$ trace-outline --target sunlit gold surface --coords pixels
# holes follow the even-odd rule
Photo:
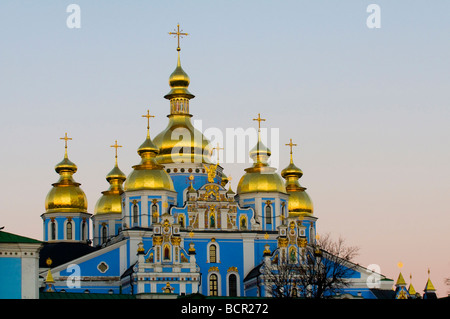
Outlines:
[[[95,214],[106,214],[113,213],[122,214],[121,197],[120,195],[123,193],[122,185],[126,178],[125,174],[119,169],[116,162],[116,164],[114,167],[108,174],[106,178],[109,183],[110,183],[110,187],[107,191],[103,191],[101,196],[97,202],[95,208]]]
[[[169,84],[171,88],[171,91],[163,97],[169,100],[176,97],[184,97],[190,99],[196,97],[188,91],[188,87],[190,83],[190,79],[186,72],[185,72],[181,66],[180,58],[180,54],[178,53],[177,65],[175,69],[172,73],[169,78]]]
[[[245,169],[246,173],[241,178],[238,184],[237,191],[238,194],[258,192],[277,192],[286,193],[286,189],[283,181],[279,174],[276,173],[276,169],[268,166],[267,161],[271,154],[271,151],[262,142],[259,135],[258,141],[254,148],[250,152],[250,157],[253,159],[254,163],[252,167]]]
[[[153,139],[154,143],[159,150],[156,160],[159,164],[176,163],[202,163],[211,164],[211,149],[208,141],[201,132],[194,128],[191,122],[191,115],[179,115],[173,114],[168,116],[169,118],[169,122],[166,128]]]
[[[296,146],[294,145],[291,140],[289,145],[291,149],[290,156],[290,164],[286,168],[282,170],[281,175],[286,181],[286,189],[289,195],[288,204],[288,210],[290,216],[296,216],[313,215],[313,204],[309,196],[306,192],[306,188],[302,187],[299,183],[299,178],[301,178],[303,174],[302,170],[296,166],[293,162],[292,155],[292,146]]]
[[[85,194],[79,186],[81,185],[74,181],[72,176],[77,170],[76,165],[67,158],[67,149],[63,160],[55,166],[55,170],[60,176],[60,177],[57,183],[52,184],[53,188],[48,192],[45,202],[46,213],[59,212],[87,212],[87,199]]]
[[[239,182],[237,189],[238,194],[258,192],[276,192],[287,193],[283,182],[281,178],[275,171],[275,169],[272,171],[266,170],[255,172],[250,172],[246,169],[247,173],[242,176]],[[270,167],[267,168],[270,169]]]
[[[149,189],[154,190],[169,190],[174,191],[173,183],[171,178],[165,170],[163,166],[156,163],[155,157],[158,153],[158,149],[147,134],[147,138],[139,148],[137,153],[141,156],[141,160],[140,164],[133,166],[133,170],[127,178],[124,187],[124,191],[129,191]]]

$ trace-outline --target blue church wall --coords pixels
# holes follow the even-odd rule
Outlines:
[[[221,290],[219,295],[225,296],[227,292],[227,276],[228,270],[232,267],[236,267],[238,270],[238,281],[242,282],[244,274],[243,273],[243,244],[242,240],[236,239],[216,239],[215,243],[208,239],[197,239],[193,238],[192,241],[195,245],[196,253],[196,260],[202,274],[202,294],[209,295],[209,290],[208,275],[212,266],[218,268]],[[208,262],[209,246],[212,244],[216,245],[217,249],[217,262]],[[185,249],[188,250],[190,241],[185,241]],[[241,283],[240,288],[240,295],[243,296],[243,286]]]
[[[67,216],[57,216],[53,218],[56,225],[56,231],[55,240],[63,240],[67,239],[66,236],[66,227],[68,220]],[[83,220],[81,217],[74,216],[70,216],[72,224],[72,239],[77,241],[82,240],[81,236]],[[43,224],[44,226],[44,240],[47,241],[52,240],[50,232],[52,220],[51,218],[46,218]],[[86,239],[89,239],[90,227],[87,219],[85,223],[86,231]]]
[[[119,267],[120,263],[120,251],[119,247],[115,249],[94,257],[77,265],[80,267],[80,276],[106,276],[121,276]],[[60,271],[60,276],[67,276],[74,275],[73,270],[68,269]],[[102,262],[106,264],[108,268],[103,272],[99,270],[99,266]]]
[[[253,209],[249,208],[243,208],[243,209],[238,206],[237,209],[236,220],[237,226],[239,230],[247,230],[251,229],[251,217],[252,219],[254,213]],[[242,218],[245,217],[246,223],[246,227],[244,228],[242,224]]]
[[[22,289],[21,291],[22,281],[22,267],[21,258],[15,257],[0,257],[0,277],[2,288],[0,288],[0,299],[21,299],[22,295]]]
[[[203,174],[189,173],[171,173],[169,174],[172,179],[174,186],[174,188],[177,193],[177,206],[184,206],[184,200],[183,196],[184,194],[184,190],[188,187],[190,183],[189,176],[192,175],[194,176],[193,183],[193,188],[198,189],[208,182],[207,175]]]
[[[265,245],[269,243],[269,248],[271,252],[275,251],[277,248],[277,240],[256,239],[255,238],[254,245],[254,266],[258,265],[262,262],[264,258],[263,254],[265,249]]]

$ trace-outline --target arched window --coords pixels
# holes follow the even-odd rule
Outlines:
[[[166,246],[165,244],[163,254],[163,259],[166,260],[170,260],[170,248],[167,244]]]
[[[234,274],[230,274],[228,278],[229,296],[237,296],[237,276]]]
[[[133,224],[138,224],[138,213],[139,209],[137,204],[135,203],[133,206]]]
[[[245,216],[242,216],[241,218],[240,229],[242,230],[246,230],[247,228],[247,220]]]
[[[102,227],[102,243],[105,243],[107,239],[107,227],[108,226],[104,225]]]
[[[282,213],[283,219],[287,217],[286,214],[286,205],[287,204],[283,203],[282,208]]]
[[[184,222],[184,217],[183,215],[179,215],[179,217],[178,221],[180,225],[181,228],[184,228],[185,227]]]
[[[270,205],[266,205],[265,212],[266,225],[267,224],[272,224],[272,207]]]
[[[154,205],[153,203],[151,207],[152,219],[152,223],[157,223],[158,221],[158,207],[156,203],[154,203]]]
[[[211,274],[209,280],[209,295],[212,296],[218,296],[218,278],[216,274]]]
[[[70,221],[68,221],[66,225],[66,239],[68,240],[72,240],[72,222]]]
[[[56,239],[56,226],[54,221],[52,221],[51,224],[51,239],[54,240]]]
[[[210,215],[209,219],[210,223],[210,228],[215,228],[215,216],[214,212],[211,212]]]
[[[214,263],[218,262],[217,261],[217,249],[216,245],[212,244],[211,244],[209,248],[209,262]]]

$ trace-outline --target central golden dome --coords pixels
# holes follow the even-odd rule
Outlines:
[[[154,138],[154,145],[158,148],[159,152],[156,156],[156,162],[160,164],[177,163],[200,163],[211,164],[211,152],[210,143],[199,130],[195,129],[191,122],[192,115],[189,112],[189,100],[196,97],[187,90],[191,79],[181,67],[179,51],[178,54],[178,59],[176,68],[169,78],[170,92],[163,97],[170,100],[170,109],[169,122],[166,128]]]
[[[203,163],[210,164],[212,163],[210,158],[211,152],[210,142],[204,136],[201,132],[194,128],[191,122],[191,115],[181,114],[169,114],[169,122],[166,128],[155,137],[154,140],[155,145],[159,150],[156,160],[159,164],[176,163]]]

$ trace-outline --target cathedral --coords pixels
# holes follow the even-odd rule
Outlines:
[[[263,266],[268,263],[299,262],[305,250],[315,245],[317,220],[311,199],[299,181],[304,172],[294,164],[292,147],[296,145],[290,141],[290,163],[279,173],[269,163],[271,152],[261,137],[261,115],[257,115],[258,140],[248,154],[254,163],[244,171],[234,192],[227,177],[218,160],[212,159],[214,149],[200,131],[192,126],[190,104],[194,96],[189,90],[190,78],[181,66],[179,38],[183,34],[178,30],[177,65],[169,79],[170,91],[163,97],[168,100],[169,111],[167,127],[157,134],[151,132],[150,125],[152,116],[148,110],[143,116],[147,121],[147,133],[137,151],[138,157],[128,176],[119,168],[118,150],[121,146],[115,140],[115,164],[106,176],[109,188],[102,192],[92,213],[88,212],[87,197],[74,177],[78,167],[69,159],[68,142],[72,139],[66,134],[62,139],[65,143],[64,158],[54,167],[59,179],[53,184],[45,200],[45,210],[42,214],[43,246],[39,253],[38,277],[41,292],[80,293],[145,296],[149,298],[172,298],[191,295],[243,297],[271,297],[271,290],[264,279]],[[369,283],[373,271],[358,265],[349,280],[351,284],[340,292],[340,296],[351,298],[378,298]],[[393,281],[378,273],[378,290],[392,290]],[[174,132],[181,133],[184,139],[173,140]],[[403,281],[399,280],[399,289],[403,287]]]

